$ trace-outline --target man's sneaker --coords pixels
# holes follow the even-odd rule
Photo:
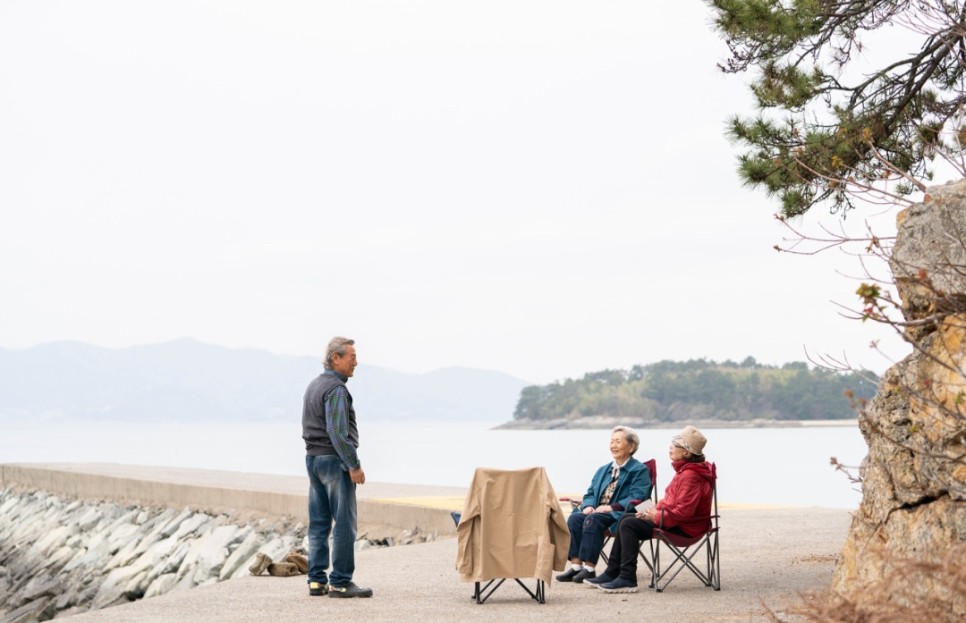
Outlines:
[[[579,574],[583,568],[577,569],[570,568],[565,572],[556,576],[556,580],[560,582],[572,582],[575,576]]]
[[[309,592],[310,596],[324,596],[328,591],[328,584],[313,581],[309,583]]]
[[[615,580],[616,576],[609,575],[606,571],[600,575],[594,578],[589,578],[583,581],[583,584],[591,588],[599,588],[603,584],[609,583]]]
[[[636,593],[638,589],[637,582],[619,577],[608,583],[599,585],[600,590],[606,593]]]
[[[328,596],[332,598],[347,598],[362,597],[366,598],[371,597],[373,593],[372,589],[360,587],[351,582],[349,584],[341,587],[331,586],[329,587]]]
[[[592,570],[588,570],[585,568],[583,568],[572,578],[572,582],[577,583],[582,583],[586,580],[596,578],[596,572]]]

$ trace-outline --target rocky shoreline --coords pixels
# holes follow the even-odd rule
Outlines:
[[[219,582],[251,573],[248,568],[264,557],[279,561],[294,552],[304,554],[307,543],[304,525],[289,518],[275,519],[217,514],[188,508],[148,507],[104,501],[77,500],[21,487],[0,488],[0,623],[30,623],[44,621],[175,591]],[[363,534],[356,544],[357,549],[432,540],[434,536],[402,532],[399,537],[370,540]]]

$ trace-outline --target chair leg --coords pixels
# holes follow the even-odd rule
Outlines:
[[[485,585],[480,582],[475,582],[473,597],[477,604],[482,604],[504,583],[507,578],[489,580]],[[513,579],[526,591],[529,596],[540,604],[544,604],[546,600],[546,584],[543,580],[537,579],[535,589],[531,591],[518,577]]]
[[[506,578],[500,579],[491,590],[489,586],[493,585],[496,580],[491,580],[481,587],[481,582],[476,582],[475,585],[474,598],[477,604],[482,604],[502,585]],[[484,594],[488,589],[490,589],[485,595]]]
[[[716,533],[708,549],[709,563],[709,572],[714,590],[719,591],[721,590],[720,578],[720,563],[718,537]]]
[[[662,592],[685,567],[690,570],[705,586],[712,587],[716,590],[720,590],[720,582],[718,578],[719,564],[715,539],[706,539],[682,549],[655,538],[652,547],[654,561],[653,580],[653,587],[658,592]],[[660,567],[660,551],[662,541],[675,558],[662,573]],[[703,570],[698,568],[693,559],[703,548],[705,552],[707,569]]]

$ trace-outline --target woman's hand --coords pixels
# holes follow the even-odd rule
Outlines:
[[[613,512],[613,508],[609,505],[601,505],[594,509],[593,512],[602,513],[608,513]]]

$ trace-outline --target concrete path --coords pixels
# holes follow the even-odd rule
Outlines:
[[[631,617],[638,622],[769,622],[765,607],[781,612],[799,601],[799,593],[826,589],[851,520],[848,511],[810,508],[737,508],[724,506],[721,510],[721,561],[722,589],[719,593],[700,584],[693,576],[681,574],[663,594],[647,589],[642,565],[639,571],[640,593],[611,595],[579,585],[552,582],[547,589],[546,604],[537,604],[516,583],[507,582],[481,606],[471,599],[473,584],[460,582],[455,570],[456,542],[452,537],[421,544],[362,550],[357,555],[356,583],[373,588],[373,598],[344,600],[308,596],[304,575],[285,579],[270,576],[246,577],[65,618],[75,623],[164,623],[179,621],[239,623],[287,620],[327,620],[366,623],[409,621],[473,621],[490,622],[592,620]],[[186,485],[228,487],[245,486],[264,492],[294,493],[305,488],[304,478],[109,465],[91,466],[44,465],[48,469],[140,477],[145,469],[151,476]],[[464,490],[370,483],[359,489],[359,496],[377,497],[385,504],[416,505],[461,499]]]

